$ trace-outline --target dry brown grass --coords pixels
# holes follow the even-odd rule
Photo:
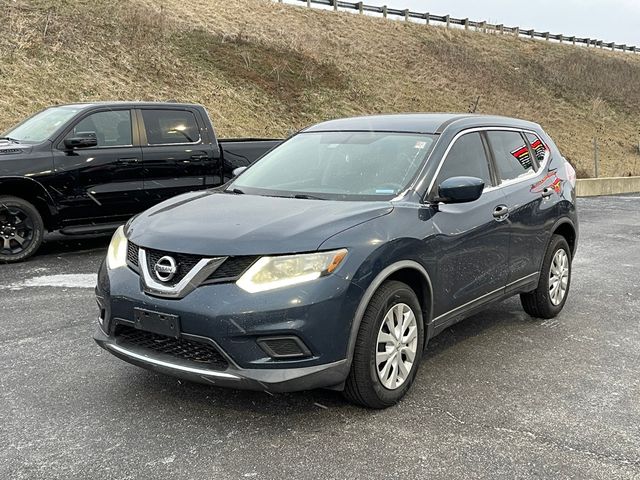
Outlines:
[[[478,111],[527,118],[543,124],[583,177],[593,173],[592,138],[599,137],[602,175],[640,174],[640,88],[640,56],[476,33],[288,6],[264,0],[96,0],[92,1],[40,0],[19,3],[0,0],[3,16],[0,26],[0,130],[48,104],[102,99],[185,100],[206,104],[221,136],[277,136],[320,120],[346,115],[404,111],[465,111],[480,96]]]

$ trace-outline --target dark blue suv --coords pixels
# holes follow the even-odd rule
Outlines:
[[[449,114],[403,114],[344,119],[325,122],[302,131],[267,154],[222,188],[180,195],[143,212],[117,231],[98,275],[97,297],[101,312],[95,340],[114,355],[139,366],[214,385],[278,392],[324,387],[342,390],[350,400],[369,407],[384,408],[398,401],[411,386],[428,340],[449,326],[496,301],[519,293],[524,309],[533,317],[552,318],[562,310],[570,288],[571,262],[577,246],[578,226],[575,205],[575,172],[540,125],[510,118]]]

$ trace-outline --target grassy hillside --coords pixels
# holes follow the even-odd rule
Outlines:
[[[420,111],[467,111],[479,96],[478,112],[524,117],[539,122],[551,133],[582,176],[593,175],[592,139],[597,136],[601,145],[601,175],[640,175],[640,55],[615,53],[462,31],[289,6],[262,0],[0,0],[0,130],[48,104],[99,99],[182,100],[206,104],[221,136],[277,136],[326,118],[381,112]]]

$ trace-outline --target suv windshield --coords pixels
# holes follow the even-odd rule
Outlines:
[[[1,135],[3,137],[7,137],[23,143],[39,143],[48,139],[56,130],[67,122],[77,113],[82,109],[78,107],[63,106],[65,107],[51,107],[36,114]]]
[[[299,134],[267,154],[253,165],[228,187],[228,191],[232,191],[266,195],[300,197],[306,196],[323,199],[354,200],[390,199],[405,189],[416,174],[432,147],[435,135],[383,132],[311,132]]]

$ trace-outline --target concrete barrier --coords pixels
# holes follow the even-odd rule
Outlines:
[[[582,197],[606,195],[612,195],[630,193],[640,193],[640,176],[635,176],[631,177],[611,177],[603,178],[577,179],[576,192],[578,197]]]

